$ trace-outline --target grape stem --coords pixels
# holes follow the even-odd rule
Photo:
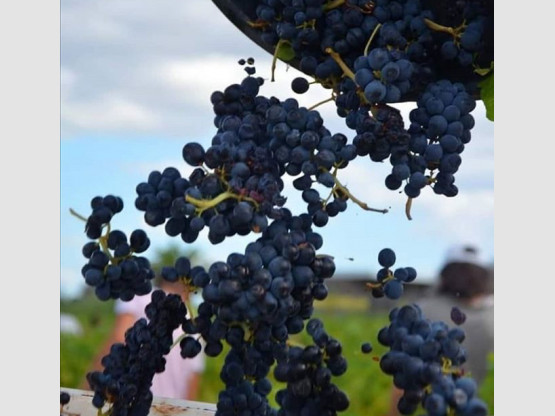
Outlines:
[[[271,82],[275,82],[275,71],[277,63],[278,55],[280,49],[283,44],[287,43],[289,42],[283,39],[280,39],[277,43],[274,52],[271,67]]]
[[[435,31],[442,32],[449,34],[455,39],[457,39],[461,36],[461,32],[463,32],[466,27],[465,21],[459,26],[455,28],[451,27],[444,26],[432,21],[432,20],[425,18],[424,21],[427,26],[431,29]]]
[[[197,209],[198,216],[208,209],[213,208],[225,200],[230,198],[239,200],[240,201],[244,200],[251,202],[258,208],[258,202],[252,198],[246,196],[242,196],[230,191],[227,191],[220,194],[216,197],[210,200],[201,199],[197,199],[189,195],[185,196],[186,201],[194,205]]]
[[[102,250],[108,257],[110,261],[110,263],[113,263],[115,259],[114,258],[111,254],[107,245],[107,242],[108,236],[111,230],[110,224],[109,223],[106,225],[107,229],[105,235],[100,237],[98,240],[99,245],[101,246]],[[88,219],[81,215],[71,208],[69,208],[70,213],[74,216],[83,221],[87,223]]]
[[[316,19],[311,19],[313,20],[307,21],[305,22],[300,25],[296,26],[297,29],[301,29],[310,28],[315,29]]]
[[[461,369],[452,366],[452,361],[449,359],[445,357],[441,357],[442,365],[442,373],[447,374],[452,374],[461,375]]]
[[[393,273],[389,270],[387,276],[381,281],[375,283],[369,282],[368,282],[365,284],[367,287],[371,289],[383,287],[385,284],[387,282],[394,279],[394,277]]]
[[[308,107],[308,111],[309,111],[313,110],[321,105],[331,101],[335,100],[335,97],[333,96],[329,98],[321,101],[315,104],[309,108]]]
[[[74,210],[71,208],[69,208],[70,213],[74,216],[80,219],[85,222],[87,222],[87,218],[79,214]]]
[[[189,296],[188,295],[186,299],[184,302],[189,313],[191,321],[193,318],[194,320],[194,309],[193,309],[191,301]]]
[[[364,56],[366,56],[368,55],[368,51],[373,39],[382,25],[379,23],[374,30],[369,39],[365,47],[364,52]]]
[[[346,3],[346,0],[334,0],[330,2],[325,4],[323,7],[324,12],[325,11],[328,11],[341,6]]]
[[[262,29],[267,27],[271,25],[270,23],[262,20],[253,21],[247,20],[246,22],[251,28],[258,29]]]
[[[328,203],[331,198],[331,197],[335,195],[334,189],[332,189],[326,199],[322,201],[323,206],[325,207]],[[335,175],[335,171],[333,174]]]
[[[355,75],[353,72],[346,64],[342,59],[339,54],[332,49],[332,48],[329,47],[325,49],[325,52],[329,54],[334,61],[338,64],[343,71],[345,75],[355,81]]]
[[[405,207],[405,212],[408,219],[408,220],[412,220],[411,212],[412,202],[413,198],[408,197]]]
[[[185,337],[189,335],[190,334],[184,333],[183,333],[174,341],[170,348],[171,349],[172,349],[182,341]]]
[[[188,296],[184,302],[185,303],[188,313],[189,311],[189,319],[193,320],[194,318],[194,310],[192,307],[191,300]],[[170,348],[171,349],[176,345],[189,334],[185,333],[179,337],[174,342]],[[184,280],[186,279],[182,279],[184,284],[186,285],[190,293],[189,287],[190,285]]]
[[[388,209],[377,209],[370,207],[365,203],[361,201],[350,193],[350,192],[339,180],[336,175],[332,175],[335,183],[334,189],[336,193],[338,189],[339,191],[346,196],[363,209],[367,211],[379,212],[384,214],[388,212]],[[321,169],[325,170],[324,168]]]
[[[98,409],[97,414],[97,416],[109,416],[111,415],[113,410],[113,406],[110,406],[109,409],[106,410],[106,412],[102,412],[102,408]]]
[[[342,59],[338,53],[331,48],[326,48],[325,52],[329,54],[334,61],[338,64],[343,71],[344,75],[348,77],[353,80],[357,86],[357,94],[362,102],[366,104],[371,105],[371,104],[366,97],[364,93],[358,84],[357,85],[355,79],[355,75],[353,72],[346,64]]]

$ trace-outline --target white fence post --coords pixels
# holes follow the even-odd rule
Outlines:
[[[154,397],[149,416],[213,416],[216,411],[216,405],[208,403],[159,397]],[[60,390],[66,392],[70,395],[70,402],[62,407],[61,416],[98,416],[98,409],[92,405],[92,400],[94,393],[91,391],[74,389],[61,387]],[[104,410],[108,409],[107,405]]]

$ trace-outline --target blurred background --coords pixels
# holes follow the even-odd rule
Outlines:
[[[208,265],[234,251],[242,251],[256,236],[234,237],[216,246],[210,245],[204,233],[192,246],[168,237],[160,227],[148,227],[134,206],[135,186],[146,179],[151,171],[173,166],[186,177],[191,170],[181,158],[184,143],[195,141],[207,146],[215,132],[210,94],[242,79],[246,74],[237,61],[242,58],[254,57],[258,75],[266,79],[260,94],[282,98],[294,97],[307,108],[329,97],[327,90],[313,86],[307,94],[297,95],[289,89],[290,81],[301,73],[281,62],[276,67],[276,82],[270,82],[271,56],[238,31],[212,3],[206,0],[168,1],[101,0],[94,2],[77,2],[61,0],[61,86],[60,199],[61,273],[60,281],[61,341],[61,386],[79,387],[91,361],[110,332],[114,319],[113,302],[99,302],[87,289],[79,270],[86,263],[80,249],[87,242],[82,221],[69,214],[70,208],[85,216],[89,215],[90,201],[94,196],[112,194],[122,197],[127,208],[112,221],[116,228],[129,232],[136,228],[145,228],[153,244],[145,254],[154,262],[162,265],[169,256],[195,251],[199,264]],[[363,211],[354,205],[319,231],[325,240],[321,252],[334,256],[337,270],[330,287],[330,297],[317,308],[315,315],[324,320],[331,334],[342,341],[352,374],[338,382],[354,399],[348,415],[385,414],[389,406],[389,397],[382,392],[390,388],[391,380],[379,372],[378,363],[360,352],[360,342],[369,341],[375,346],[375,356],[382,352],[376,338],[378,329],[387,323],[387,313],[393,302],[373,299],[362,289],[378,270],[377,253],[384,247],[395,249],[399,266],[414,266],[420,275],[409,285],[402,303],[420,299],[432,293],[448,247],[455,243],[470,243],[480,248],[480,261],[490,269],[493,283],[494,179],[493,124],[485,118],[485,107],[479,102],[473,114],[476,120],[471,143],[464,149],[462,166],[456,176],[459,194],[456,198],[445,198],[426,191],[413,202],[411,222],[405,216],[405,196],[385,189],[384,179],[391,167],[359,158],[342,172],[340,179],[357,197],[375,208],[389,208],[386,215]],[[199,401],[215,402],[221,383],[217,374],[223,356],[208,360],[200,391]],[[333,104],[329,103],[318,108],[329,131],[353,136],[335,112]],[[293,189],[289,187],[288,202],[293,213],[302,213],[303,205]],[[491,359],[491,382],[483,383],[493,410],[493,363]],[[398,105],[406,120],[414,103]]]

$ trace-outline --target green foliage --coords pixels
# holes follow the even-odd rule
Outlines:
[[[378,330],[387,323],[387,316],[358,310],[352,311],[336,311],[315,309],[314,317],[322,320],[328,333],[342,343],[345,357],[348,361],[349,366],[346,374],[336,378],[335,383],[349,395],[351,402],[350,408],[341,415],[348,416],[358,416],[366,414],[386,414],[389,407],[390,400],[391,378],[380,372],[378,361],[374,361],[372,357],[381,355],[385,350],[376,340]],[[74,314],[85,329],[82,336],[65,334],[61,334],[60,340],[61,352],[61,385],[70,388],[82,388],[86,373],[94,358],[108,337],[114,321],[113,302],[100,302],[91,294],[85,298],[74,302],[61,302],[61,312]],[[219,375],[228,346],[218,357],[206,359],[206,368],[201,381],[199,401],[216,403],[219,391],[224,387]],[[275,387],[270,396],[272,406],[277,407],[274,397],[276,392],[284,387],[283,383],[276,382],[271,373],[270,378]],[[292,337],[291,342],[305,344],[311,343],[310,338],[305,332]],[[369,341],[375,349],[369,354],[363,354],[360,350],[361,343]]]
[[[492,70],[479,84],[481,93],[481,99],[483,100],[486,110],[486,116],[490,121],[494,121],[494,74]]]
[[[76,317],[83,329],[83,335],[60,333],[60,385],[72,388],[83,388],[86,374],[89,370],[95,357],[108,337],[113,325],[115,317],[113,313],[114,301],[100,302],[93,293],[89,292],[81,299],[74,301],[62,301],[60,307],[61,313],[67,313]]]
[[[325,308],[328,299],[315,309],[313,317],[321,319],[328,333],[342,343],[344,355],[348,362],[347,372],[334,380],[338,387],[347,393],[351,402],[349,409],[341,414],[345,416],[384,415],[388,413],[391,403],[392,379],[380,371],[378,358],[387,350],[376,341],[379,329],[388,324],[388,314],[360,308],[360,298],[347,299],[343,297],[330,295],[329,302],[334,304],[333,308]],[[112,327],[114,318],[112,301],[100,303],[92,293],[78,301],[61,303],[61,312],[74,314],[85,329],[82,336],[62,334],[60,339],[61,353],[61,386],[72,388],[83,388],[83,382],[90,365],[107,338]],[[228,347],[217,357],[207,357],[205,371],[202,377],[198,401],[212,403],[217,403],[218,392],[224,387],[219,375]],[[485,400],[493,415],[493,353],[490,358],[491,367],[487,377],[480,389],[480,397]],[[291,343],[305,345],[312,343],[309,335],[303,332],[291,337]],[[276,382],[271,372],[270,377],[274,387],[269,397],[272,406],[277,407],[274,397],[276,392],[284,387],[283,383]],[[369,354],[363,354],[360,349],[363,342],[370,342],[374,350]]]
[[[281,60],[286,62],[290,61],[295,57],[295,53],[293,48],[290,43],[286,42],[281,42],[277,47],[278,49],[276,53],[277,58]]]
[[[488,355],[488,372],[480,388],[479,393],[479,397],[483,399],[487,403],[489,410],[489,412],[492,416],[494,413],[494,354],[492,353]]]

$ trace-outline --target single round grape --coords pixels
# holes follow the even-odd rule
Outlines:
[[[395,279],[387,281],[384,285],[384,295],[390,299],[396,300],[394,299],[399,299],[403,293],[403,283]]]
[[[366,342],[361,345],[361,351],[366,354],[371,352],[373,350],[372,346],[370,342]]]
[[[388,248],[384,248],[379,252],[378,257],[378,262],[381,266],[385,268],[389,268],[395,264],[396,258],[395,252],[392,249]]]
[[[452,307],[450,314],[451,320],[457,325],[462,325],[466,320],[466,315],[460,308],[456,307]]]
[[[68,404],[70,400],[70,396],[69,393],[65,392],[61,391],[63,392],[60,392],[60,403],[62,406]]]
[[[302,77],[298,77],[294,78],[291,84],[291,87],[294,92],[298,94],[302,94],[308,91],[309,87],[309,83],[308,80]]]
[[[368,83],[364,90],[364,94],[366,98],[369,102],[374,103],[381,102],[385,98],[387,91],[386,86],[378,80],[375,80]]]

